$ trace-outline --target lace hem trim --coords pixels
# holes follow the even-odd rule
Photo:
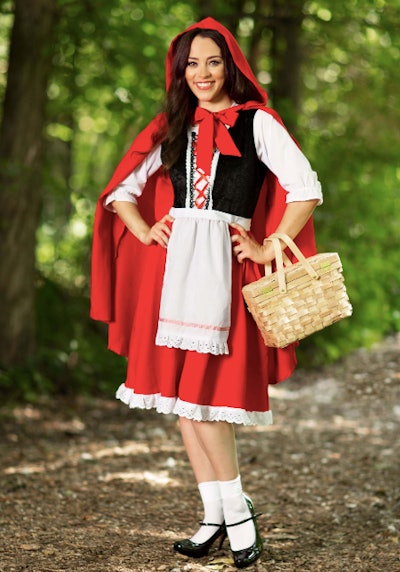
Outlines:
[[[227,342],[206,341],[189,339],[178,336],[164,335],[157,334],[155,344],[158,346],[165,346],[171,348],[193,351],[200,353],[208,353],[214,355],[220,355],[229,354],[229,350]]]
[[[237,424],[246,425],[270,425],[273,423],[272,412],[246,411],[245,409],[222,406],[219,407],[193,404],[174,397],[165,397],[160,394],[137,394],[131,389],[122,384],[118,389],[116,393],[116,398],[120,400],[131,408],[150,409],[156,409],[157,412],[165,414],[173,414],[197,421],[224,421]]]

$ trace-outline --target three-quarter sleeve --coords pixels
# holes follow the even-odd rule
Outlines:
[[[284,127],[268,112],[261,110],[256,111],[253,127],[255,144],[258,157],[276,176],[282,186],[287,192],[286,203],[318,199],[320,205],[323,201],[321,186],[316,173],[312,169],[310,163]]]
[[[158,145],[148,154],[139,166],[135,169],[111,192],[104,198],[104,207],[113,212],[115,212],[111,204],[114,201],[123,201],[137,204],[137,198],[140,197],[149,177],[155,173],[161,167],[161,145]]]

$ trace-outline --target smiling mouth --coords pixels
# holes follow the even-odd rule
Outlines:
[[[205,90],[208,89],[213,86],[214,82],[197,82],[196,85],[197,88],[201,90]]]

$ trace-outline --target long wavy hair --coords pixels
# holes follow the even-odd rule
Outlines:
[[[193,39],[197,36],[209,38],[217,44],[221,51],[225,73],[225,81],[224,88],[231,99],[239,104],[251,101],[263,102],[262,97],[256,87],[239,69],[235,64],[224,37],[217,30],[196,28],[185,33],[179,38],[175,47],[171,71],[171,83],[166,97],[165,108],[167,119],[167,128],[163,148],[162,159],[164,167],[167,171],[174,165],[186,144],[186,135],[188,127],[193,123],[194,112],[197,106],[197,99],[188,86],[185,75],[190,49]]]

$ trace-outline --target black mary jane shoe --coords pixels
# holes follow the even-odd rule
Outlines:
[[[236,567],[242,569],[247,567],[254,563],[261,555],[263,548],[262,540],[257,525],[256,518],[262,514],[255,514],[253,503],[250,498],[245,495],[245,499],[248,505],[251,515],[250,517],[236,523],[226,525],[226,528],[240,525],[251,520],[253,520],[256,536],[255,542],[250,547],[236,551],[232,551],[234,562]]]
[[[200,558],[208,554],[211,547],[217,539],[221,537],[219,545],[220,550],[227,535],[225,523],[217,524],[201,522],[201,526],[217,526],[218,528],[216,532],[206,541],[202,543],[196,543],[189,539],[185,539],[176,541],[173,546],[174,550],[184,555],[195,558]]]

